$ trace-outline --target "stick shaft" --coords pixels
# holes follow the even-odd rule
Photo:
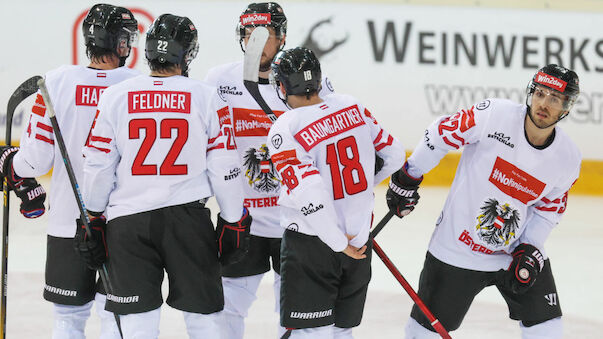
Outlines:
[[[46,87],[44,79],[40,79],[38,83],[42,95],[44,99],[45,105],[53,128],[53,132],[61,154],[74,195],[75,195],[82,222],[84,226],[87,234],[90,238],[92,236],[89,224],[89,220],[84,203],[69,156],[67,152],[65,143],[57,121],[56,116],[50,96]],[[111,294],[113,289],[107,273],[106,265],[103,264],[102,268],[98,270],[104,288],[107,294]],[[119,317],[115,312],[114,314],[120,334],[122,334]]]
[[[373,240],[373,249],[377,254],[386,266],[402,286],[411,298],[428,319],[434,328],[440,335],[443,339],[451,339],[450,335],[439,321],[432,313],[407,281],[374,239]]]
[[[0,339],[6,339],[6,333],[7,306],[8,260],[9,228],[10,195],[7,178],[4,178],[2,183],[3,195],[3,213],[2,242],[2,268],[1,279],[0,324]],[[5,139],[6,145],[11,145],[12,141],[12,121],[16,107],[27,98],[38,91],[37,81],[42,77],[36,75],[23,82],[13,93],[9,99],[7,106]]]

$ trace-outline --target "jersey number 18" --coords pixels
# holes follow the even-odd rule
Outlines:
[[[367,182],[363,168],[360,162],[358,148],[355,138],[350,136],[326,146],[327,152],[326,163],[329,165],[332,178],[333,191],[334,199],[336,200],[344,198],[344,190],[349,195],[357,194],[367,189]],[[357,173],[357,179],[354,178],[354,173]]]

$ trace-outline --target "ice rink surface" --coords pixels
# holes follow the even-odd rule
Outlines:
[[[603,197],[579,196],[570,194],[568,208],[561,222],[551,235],[546,245],[555,277],[564,316],[564,338],[602,338],[603,316],[600,311],[603,304],[603,294],[600,287],[603,280],[603,266],[600,261],[603,256],[603,229],[599,212],[603,206]],[[52,326],[52,305],[42,299],[46,245],[45,216],[29,222],[17,212],[18,200],[13,194],[11,200],[8,277],[8,313],[7,338],[50,338]],[[425,188],[420,189],[422,198],[416,210],[404,219],[393,218],[376,240],[408,281],[416,288],[428,242],[436,220],[446,197],[447,188]],[[403,338],[404,326],[412,305],[410,298],[375,254],[373,260],[373,275],[361,325],[353,331],[355,338]],[[490,287],[477,296],[460,329],[452,333],[453,338],[520,338],[519,324],[509,319],[506,305],[494,287]],[[274,311],[274,301],[272,285],[273,277],[271,273],[266,275],[258,291],[258,298],[250,310],[246,325],[246,339],[275,338],[278,316]],[[159,338],[187,338],[181,313],[163,304]],[[376,189],[376,221],[386,214],[383,186]],[[87,338],[98,338],[100,322],[93,312],[87,326]],[[214,212],[214,219],[217,210],[213,199],[209,205]],[[167,292],[165,281],[164,286],[164,300]]]

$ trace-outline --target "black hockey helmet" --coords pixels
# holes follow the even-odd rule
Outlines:
[[[315,54],[311,50],[304,47],[298,47],[291,49],[282,51],[277,54],[274,59],[271,66],[273,71],[274,81],[276,85],[283,84],[287,95],[308,95],[312,93],[317,92],[321,89],[321,72],[320,63]]]
[[[558,121],[564,118],[569,112],[579,96],[579,79],[577,74],[573,71],[567,68],[554,64],[548,64],[537,71],[532,78],[527,87],[527,95],[526,102],[527,106],[531,107],[532,101],[532,96],[536,88],[540,86],[550,89],[562,94],[565,98],[562,108],[565,113],[559,117]]]
[[[122,66],[129,54],[130,48],[138,41],[138,23],[131,11],[125,8],[106,4],[97,4],[92,7],[83,21],[82,26],[82,30],[86,47],[98,47],[115,53],[122,59]],[[127,47],[127,55],[119,54],[118,47]]]
[[[246,35],[246,27],[256,27],[260,26],[271,27],[275,30],[277,37],[281,38],[286,35],[287,27],[287,19],[281,6],[275,2],[265,2],[261,3],[250,3],[239,17],[239,22],[237,26],[237,36],[242,49],[244,50],[243,41]]]
[[[182,74],[186,76],[190,62],[196,57],[198,50],[197,31],[194,25],[190,19],[186,17],[182,17],[170,14],[162,14],[150,26],[146,35],[146,47],[145,45],[146,58],[149,62],[156,61],[162,64],[169,64],[179,65],[182,69]]]

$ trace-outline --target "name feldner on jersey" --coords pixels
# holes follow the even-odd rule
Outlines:
[[[217,87],[218,92],[228,106],[219,111],[221,124],[225,126],[232,126],[233,134],[228,136],[228,147],[237,148],[241,160],[243,175],[244,204],[249,210],[253,218],[250,232],[254,235],[272,238],[281,238],[283,231],[279,223],[279,211],[277,203],[280,190],[280,178],[272,163],[266,142],[266,137],[273,124],[246,89],[243,82],[243,62],[235,62],[211,68],[205,80],[212,85]],[[275,88],[271,84],[259,82],[259,90],[264,100],[278,117],[289,109],[277,95]],[[322,85],[321,98],[333,92],[332,87],[327,78],[323,78]]]
[[[524,123],[528,106],[501,99],[490,99],[476,104],[469,109],[438,119],[428,127],[424,137],[408,160],[409,166],[425,173],[434,168],[447,151],[464,148],[451,189],[440,216],[428,250],[440,260],[461,268],[484,271],[494,271],[507,268],[511,260],[510,252],[521,243],[530,243],[543,251],[543,245],[551,230],[559,221],[566,208],[568,191],[579,175],[581,159],[580,151],[559,126],[555,127],[554,141],[545,148],[538,149],[529,144],[524,134]]]
[[[181,76],[157,77],[142,75],[106,89],[99,104],[99,113],[91,132],[91,140],[85,152],[83,196],[90,211],[106,211],[108,219],[190,202],[208,197],[215,193],[224,219],[231,221],[239,220],[242,214],[242,196],[239,161],[236,151],[225,147],[227,137],[221,130],[216,110],[223,106],[214,88],[202,82]]]
[[[81,66],[66,65],[51,71],[45,75],[46,84],[55,110],[56,116],[77,181],[81,183],[83,179],[83,164],[82,149],[87,141],[100,96],[107,87],[139,74],[139,72],[125,67],[109,70],[99,70]],[[49,198],[48,221],[48,234],[57,237],[74,237],[76,230],[75,221],[80,215],[59,148],[55,140],[52,126],[42,95],[38,92],[31,114],[27,121],[20,140],[20,149],[13,159],[13,165],[16,173],[22,177],[35,177],[43,175],[53,168]]]
[[[296,108],[283,114],[274,124],[268,136],[268,143],[274,165],[282,177],[284,186],[280,193],[279,203],[281,207],[281,226],[288,229],[310,235],[316,235],[334,251],[343,251],[348,245],[347,235],[355,236],[350,242],[351,246],[360,247],[368,241],[374,203],[373,187],[389,176],[403,164],[405,156],[403,145],[382,128],[368,111],[353,97],[334,93],[324,98],[324,103]],[[375,175],[375,154],[384,160],[384,167]]]

